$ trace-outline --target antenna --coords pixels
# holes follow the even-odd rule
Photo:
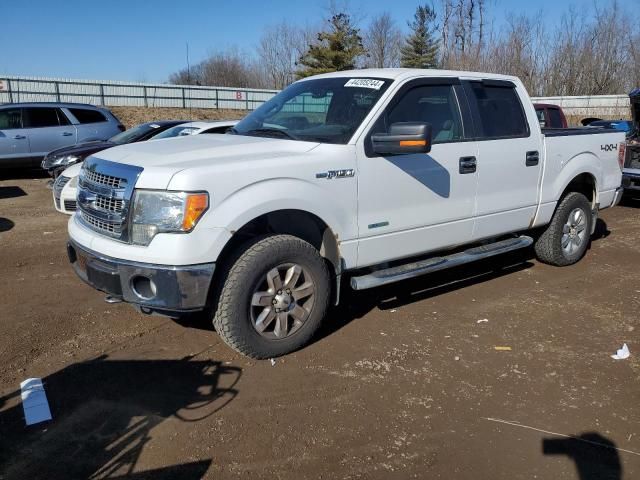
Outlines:
[[[187,74],[187,83],[190,87],[191,85],[190,67],[189,54],[189,44],[187,40],[186,45],[186,52]],[[191,93],[191,88],[188,89],[189,111],[189,115],[191,118],[192,114],[191,111],[192,109],[190,93]],[[192,120],[192,118],[189,119]]]

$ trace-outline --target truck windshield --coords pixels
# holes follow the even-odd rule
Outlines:
[[[239,135],[261,136],[335,144],[346,144],[364,119],[391,83],[389,79],[340,77],[305,80],[293,84],[249,114],[228,133]]]

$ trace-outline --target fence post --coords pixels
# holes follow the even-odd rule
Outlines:
[[[183,109],[187,108],[186,107],[185,94],[185,90],[186,89],[182,88],[182,99]]]
[[[219,91],[216,87],[215,92],[215,108],[218,109],[219,109]]]
[[[144,103],[145,107],[148,107],[147,87],[145,86],[143,87],[144,99]]]
[[[249,98],[248,100],[249,92],[247,91],[245,91],[245,103],[246,109],[248,112],[249,108]]]
[[[13,99],[12,86],[11,79],[7,79],[8,93],[9,97],[9,101],[10,103],[14,103]]]
[[[101,84],[99,86],[101,101],[101,105],[104,106],[105,106],[104,90],[104,86],[105,85]]]
[[[61,102],[60,92],[59,88],[59,84],[56,80],[54,83],[54,86],[57,100],[57,102]]]

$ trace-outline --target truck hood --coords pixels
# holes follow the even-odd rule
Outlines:
[[[137,186],[141,188],[165,189],[174,175],[182,170],[202,166],[209,166],[213,163],[222,164],[245,161],[249,158],[263,159],[268,158],[281,158],[304,153],[316,147],[318,143],[281,139],[224,134],[203,134],[136,143],[118,146],[98,153],[92,157],[119,163],[142,167],[143,171],[138,179]]]

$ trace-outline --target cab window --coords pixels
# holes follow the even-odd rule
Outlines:
[[[379,119],[371,133],[383,133],[388,131],[391,124],[402,122],[418,122],[432,124],[432,140],[433,144],[452,142],[461,140],[464,135],[460,111],[454,90],[453,85],[426,85],[415,87],[409,90]]]

